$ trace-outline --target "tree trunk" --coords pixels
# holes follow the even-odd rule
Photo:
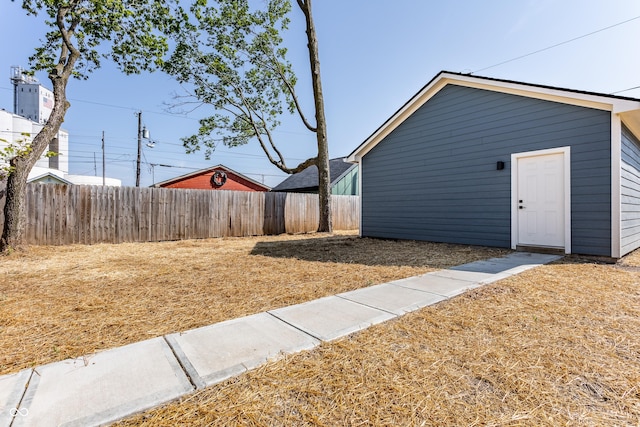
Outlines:
[[[324,110],[324,105],[317,40],[315,28],[312,16],[312,9],[311,0],[298,0],[298,4],[304,13],[306,20],[306,30],[308,41],[308,47],[310,62],[313,91],[314,95],[317,132],[316,130],[318,152],[317,161],[319,184],[319,202],[320,210],[318,232],[327,232],[331,233],[333,231],[331,209],[330,173],[326,122]]]
[[[4,222],[2,236],[0,239],[0,252],[5,253],[15,249],[20,249],[24,244],[24,232],[26,224],[26,193],[27,181],[29,173],[48,145],[46,141],[50,141],[56,133],[60,126],[58,125],[55,132],[53,132],[48,122],[32,142],[32,151],[23,156],[18,156],[10,160],[10,164],[13,168],[7,179],[4,212]]]
[[[69,71],[61,74],[51,73],[50,78],[53,84],[54,100],[54,107],[47,122],[36,136],[31,143],[31,151],[26,154],[13,158],[10,162],[14,169],[7,179],[6,196],[4,210],[4,222],[2,236],[0,240],[0,252],[5,253],[14,249],[18,249],[24,245],[24,231],[26,224],[26,189],[28,174],[58,132],[60,128],[69,105],[66,99],[66,87],[72,68],[72,64]]]
[[[26,206],[26,193],[27,177],[31,168],[23,167],[20,163],[24,162],[23,158],[18,161],[12,161],[12,166],[16,166],[16,170],[8,176],[5,194],[6,200],[4,211],[4,221],[2,237],[0,240],[0,252],[6,252],[13,249],[20,249],[23,244],[23,238],[26,216],[25,212]]]

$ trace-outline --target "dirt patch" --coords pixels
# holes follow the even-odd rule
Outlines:
[[[422,242],[361,239],[351,233],[338,233],[332,236],[316,234],[272,237],[238,238],[90,246],[35,247],[0,259],[0,374],[16,372],[21,369],[91,353],[170,333],[177,332],[372,285],[486,258],[503,255],[506,250]]]

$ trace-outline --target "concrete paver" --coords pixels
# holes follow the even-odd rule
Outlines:
[[[447,269],[434,272],[428,274],[431,275],[453,279],[469,282],[470,284],[475,285],[484,280],[491,279],[493,275],[492,273],[488,273],[473,271],[456,270],[452,269]]]
[[[450,270],[459,271],[482,273],[494,274],[501,273],[510,269],[516,266],[518,264],[512,261],[496,259],[497,260],[486,260],[478,261],[450,268]]]
[[[395,281],[389,283],[399,286],[438,294],[447,297],[452,297],[460,294],[476,286],[475,283],[470,281],[440,276],[433,273],[429,273],[424,275],[412,277]]]
[[[24,417],[28,416],[28,411],[19,407],[24,394],[32,372],[29,368],[17,373],[0,377],[0,427],[9,427],[14,417]]]
[[[551,262],[559,259],[563,257],[563,255],[551,254],[538,253],[530,252],[513,252],[508,254],[503,257],[493,258],[490,260],[511,260],[517,263],[522,264],[526,264],[530,265],[535,266]]]
[[[254,315],[228,321],[178,334],[168,335],[166,338],[194,383],[199,389],[219,382],[253,368],[280,354],[297,352],[315,347],[320,341],[266,313]]]
[[[485,261],[508,265],[513,272],[517,271],[518,272],[552,262],[562,258],[562,255],[521,252],[513,252],[503,257],[497,258],[492,258]]]
[[[269,313],[299,329],[323,341],[330,341],[392,318],[397,317],[387,312],[366,306],[335,296],[330,296],[316,300],[271,311]]]
[[[482,285],[492,283],[522,272],[535,267],[555,261],[563,257],[559,255],[531,253],[525,252],[514,252],[503,257],[490,259],[462,265],[453,268],[450,270],[484,272],[495,272],[489,277],[478,281],[478,285]]]
[[[398,315],[401,315],[446,299],[444,296],[431,292],[404,287],[389,283],[360,289],[340,294],[338,296],[349,300]]]
[[[560,259],[562,256],[550,254],[543,254],[523,252],[514,252],[503,257],[473,262],[461,265],[437,272],[432,274],[464,280],[471,280],[476,282],[476,286],[491,283],[522,272],[528,269]]]
[[[26,416],[16,417],[12,427],[31,426],[92,426],[105,424],[175,399],[193,390],[192,386],[184,372],[179,365],[166,341],[162,337],[149,340],[102,352],[89,357],[67,360],[35,368],[20,409],[28,412]]]

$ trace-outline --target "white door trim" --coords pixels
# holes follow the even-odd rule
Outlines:
[[[518,231],[518,202],[517,198],[518,190],[518,159],[523,158],[554,154],[563,154],[564,164],[564,210],[565,216],[564,221],[565,245],[564,250],[566,254],[571,254],[571,192],[570,151],[570,147],[564,147],[511,154],[511,248],[516,249],[519,240]]]

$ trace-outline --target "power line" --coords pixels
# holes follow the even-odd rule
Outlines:
[[[74,98],[68,98],[69,101],[71,101],[89,104],[107,107],[112,108],[128,110],[137,111],[138,109],[132,107],[120,106],[111,104],[103,103],[92,101],[82,100]]]
[[[149,161],[146,157],[141,162],[141,164],[152,166],[160,166],[170,168],[177,168],[191,170],[200,170],[211,166],[209,161],[201,167],[174,165],[164,163],[162,164]],[[94,156],[95,152],[86,152],[90,155],[77,156],[72,154],[74,164],[94,164]],[[125,157],[131,156],[131,154],[125,154],[117,155],[117,157],[107,157],[106,160],[108,164],[117,163],[125,163],[134,162],[137,160],[122,158]],[[275,177],[280,177],[283,175],[277,175],[260,173],[240,172],[245,175],[255,175]],[[166,159],[175,160],[175,157],[164,157]]]
[[[155,166],[170,168],[176,168],[197,171],[195,170],[207,169],[205,168],[197,168],[189,166],[170,165],[166,164],[150,163],[148,163],[142,162],[148,165]],[[270,177],[282,177],[283,175],[266,174],[249,172],[249,173],[245,172],[241,172],[237,171],[239,173],[243,175],[250,175]]]
[[[470,74],[474,74],[480,72],[502,65],[539,53],[549,50],[562,45],[567,44],[580,39],[593,35],[618,26],[622,25],[640,18],[640,15],[632,18],[586,34],[558,43],[514,58],[480,69],[471,72]]]
[[[128,106],[119,105],[86,100],[75,98],[68,98],[69,101],[83,103],[117,109],[134,111],[135,112],[141,109]],[[150,114],[194,121],[199,121],[200,118],[187,117],[185,114],[174,114],[165,112],[161,112],[149,110],[144,110],[145,114]],[[273,133],[280,133],[298,135],[308,135],[306,132],[290,131],[278,129],[274,129]],[[13,89],[0,86],[0,89],[11,90]],[[177,145],[181,145],[183,144],[171,143]],[[113,140],[113,137],[109,138]],[[118,138],[124,138],[123,136]]]
[[[239,153],[227,152],[214,152],[212,156],[216,158],[222,157],[227,158],[240,158],[261,159],[265,159],[265,156],[261,154]],[[87,155],[92,156],[94,152],[98,152],[98,148],[94,149],[87,147],[82,147],[86,149],[77,149],[69,150],[68,156],[76,158],[88,157],[82,155]],[[130,148],[126,146],[112,146],[107,147],[107,153],[110,155],[122,155],[130,156],[133,154],[121,151]],[[174,153],[158,150],[157,147],[153,149],[153,157],[174,160],[175,156]],[[293,158],[287,157],[287,160],[292,161],[301,161],[306,160],[301,158]],[[191,159],[198,160],[194,157],[189,158]],[[183,155],[187,153],[179,153]]]
[[[633,87],[626,89],[610,93],[613,95],[629,91],[636,89],[640,89],[640,86],[637,86]]]
[[[166,164],[154,163],[145,161],[141,161],[141,164],[151,167],[160,166],[158,167],[173,168],[182,169],[186,170],[197,171],[202,169],[206,169],[206,167],[201,168],[197,168],[189,166],[172,165]],[[239,173],[248,176],[272,177],[277,178],[281,178],[285,175],[266,174],[264,173],[246,172],[238,172]],[[135,160],[117,160],[115,161],[111,160],[106,164],[119,163],[135,163]],[[89,161],[74,162],[76,164],[94,164],[93,160]],[[87,171],[79,174],[83,175],[94,170],[93,168],[85,170]]]

